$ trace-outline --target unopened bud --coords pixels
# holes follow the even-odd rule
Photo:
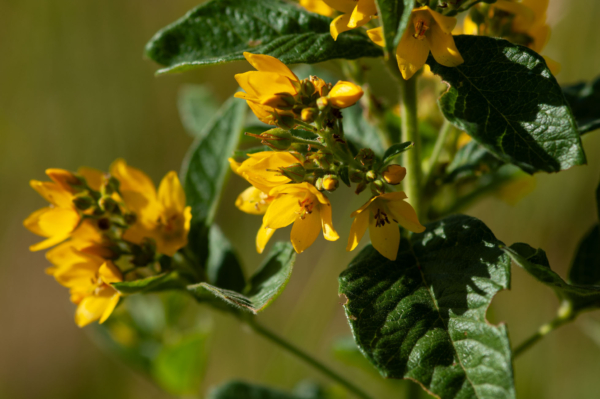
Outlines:
[[[246,133],[247,134],[261,139],[261,143],[266,145],[276,150],[284,151],[290,148],[293,143],[293,135],[289,131],[279,128],[274,128],[262,133],[263,134],[257,135]]]
[[[337,176],[333,175],[327,175],[323,180],[323,188],[328,191],[333,191],[337,189],[339,185],[339,179]]]
[[[355,194],[359,194],[366,189],[367,185],[367,183],[366,182],[362,182],[358,184],[356,190],[355,189]]]
[[[63,169],[51,168],[53,169],[47,169],[46,173],[54,182],[58,184],[64,189],[71,192],[74,192],[74,186],[81,186],[83,183],[81,179],[71,172]]]
[[[135,224],[137,220],[137,216],[136,214],[132,212],[129,212],[124,214],[123,218],[126,224],[131,225]]]
[[[377,173],[375,171],[371,170],[369,170],[365,175],[367,181],[374,181],[377,177]]]
[[[382,174],[383,178],[385,182],[392,185],[396,185],[400,183],[404,179],[406,175],[406,168],[396,164],[392,164],[387,167]]]
[[[100,208],[106,212],[112,213],[118,206],[117,202],[112,198],[110,197],[105,196],[100,199],[98,203],[99,203]]]
[[[314,185],[317,190],[322,191],[323,191],[324,187],[323,182],[323,178],[321,177],[317,179]]]
[[[315,91],[315,85],[308,79],[306,79],[302,81],[301,92],[302,96],[310,98],[314,93]]]
[[[358,170],[351,170],[349,174],[349,178],[351,182],[358,183],[363,181],[364,179],[364,174],[362,171]]]
[[[296,102],[296,99],[291,94],[287,93],[277,93],[270,98],[266,100],[261,102],[261,104],[269,106],[275,108],[285,110],[291,110]]]
[[[306,174],[304,181],[313,185],[316,185],[317,179],[317,177],[315,175],[311,174],[307,175]]]
[[[293,129],[296,125],[296,123],[294,117],[290,115],[280,115],[278,114],[274,116],[274,123],[279,127],[285,129]]]
[[[301,112],[301,117],[302,121],[309,123],[312,123],[315,119],[316,115],[318,114],[319,110],[315,108],[303,108]]]
[[[79,195],[73,198],[73,203],[78,210],[84,211],[92,207],[95,202],[94,199],[85,193],[86,194],[80,195]]]
[[[111,176],[107,177],[105,177],[102,188],[102,191],[103,195],[108,196],[112,195],[113,193],[118,192],[120,186],[120,182],[115,177]]]
[[[362,97],[364,93],[360,86],[350,82],[344,81],[339,81],[331,90],[328,96],[331,106],[335,108],[344,108],[349,107],[353,105]]]
[[[326,108],[329,104],[329,100],[325,97],[320,97],[317,101],[316,103],[319,110],[322,110]]]
[[[293,182],[298,183],[303,182],[306,174],[306,171],[302,164],[296,163],[286,167],[282,167],[279,169],[282,174],[287,177],[291,179]]]
[[[358,153],[355,159],[359,161],[363,165],[369,167],[372,165],[375,157],[374,151],[369,148],[362,148]]]
[[[380,195],[385,193],[385,187],[383,181],[379,180],[375,180],[370,184],[371,192],[375,195]]]

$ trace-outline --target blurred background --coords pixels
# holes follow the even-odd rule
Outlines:
[[[74,306],[68,301],[68,292],[42,271],[48,265],[42,253],[29,253],[28,246],[39,239],[22,227],[22,221],[44,202],[28,185],[29,179],[44,179],[44,169],[54,167],[76,170],[81,164],[106,170],[111,161],[121,156],[157,181],[169,170],[177,170],[192,139],[181,125],[177,109],[177,93],[185,83],[206,83],[221,103],[238,89],[232,74],[248,70],[250,65],[242,62],[210,67],[175,76],[153,77],[157,66],[142,57],[144,45],[156,31],[180,17],[200,1],[115,0],[93,1],[63,0],[0,0],[0,210],[0,398],[135,398],[154,399],[171,397],[149,379],[104,350],[93,329],[79,329],[73,322]],[[582,137],[589,164],[554,175],[536,174],[537,189],[513,207],[492,196],[466,212],[483,220],[500,240],[508,244],[521,241],[546,250],[552,267],[565,277],[578,242],[596,220],[594,193],[600,179],[600,132]],[[337,289],[337,277],[353,256],[345,253],[345,240],[326,244],[321,239],[297,260],[292,280],[279,299],[259,319],[360,384],[381,398],[402,398],[406,382],[379,387],[377,376],[342,363],[333,356],[332,347],[337,340],[350,335]],[[514,362],[519,398],[598,398],[600,386],[600,314],[594,312],[559,330]],[[242,328],[235,319],[191,305],[201,331],[210,331],[209,362],[204,375],[201,392],[234,377],[288,389],[307,378],[329,383],[308,367]],[[572,83],[600,76],[600,2],[593,0],[550,0],[549,18],[553,27],[552,37],[544,53],[563,64],[557,79],[562,83]],[[514,266],[512,290],[499,293],[487,314],[491,322],[507,322],[514,346],[553,316],[558,303],[552,292]],[[235,176],[229,182],[217,220],[243,258],[246,274],[252,272],[262,260],[254,251],[254,234],[261,220],[235,210],[234,198],[247,185]],[[333,220],[338,231],[348,231],[351,219],[346,216],[364,200],[361,196],[346,204],[342,193],[335,193],[331,199],[338,204]],[[368,61],[373,92],[391,100],[395,95],[386,83],[390,76],[375,63]]]

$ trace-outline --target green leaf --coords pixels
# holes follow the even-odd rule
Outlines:
[[[340,293],[347,296],[346,314],[356,341],[363,354],[387,378],[408,378],[419,382],[426,390],[443,399],[458,398],[515,398],[511,353],[507,330],[504,325],[494,326],[485,321],[485,313],[494,295],[499,291],[510,286],[510,261],[499,248],[501,244],[481,221],[472,217],[456,215],[428,225],[426,232],[401,240],[397,261],[388,261],[369,245],[355,258],[340,276]]]
[[[359,368],[367,372],[378,375],[377,369],[370,363],[360,351],[354,339],[350,336],[336,340],[332,349],[334,357],[339,361],[347,365]]]
[[[343,117],[344,137],[353,145],[358,149],[365,148],[371,148],[377,156],[381,157],[384,153],[385,149],[377,132],[377,128],[370,123],[365,119],[363,110],[359,103],[356,105],[343,110]]]
[[[394,144],[387,149],[383,156],[383,162],[382,160],[383,165],[384,165],[391,161],[395,157],[400,154],[410,149],[414,146],[414,142],[406,142]]]
[[[545,253],[542,249],[535,249],[527,244],[521,243],[515,243],[508,248],[504,247],[503,249],[511,258],[514,262],[525,270],[539,281],[552,288],[555,293],[561,301],[567,300],[571,303],[573,311],[578,312],[595,308],[600,307],[600,287],[567,284],[558,274],[551,270],[548,260]]]
[[[209,254],[205,269],[208,283],[217,287],[236,291],[240,291],[244,289],[246,283],[242,268],[230,242],[223,234],[218,225],[213,225],[210,230],[209,237]]]
[[[186,203],[192,207],[192,220],[188,239],[190,247],[198,259],[196,263],[203,264],[208,252],[208,227],[212,224],[224,185],[225,179],[230,169],[228,159],[232,155],[238,145],[248,107],[244,101],[231,98],[222,107],[205,128],[189,149],[183,162],[181,174],[186,196]]]
[[[431,55],[427,62],[435,74],[440,75],[449,87],[439,100],[440,107],[446,118],[458,128],[465,131],[501,160],[514,164],[530,174],[538,171],[555,172],[577,165],[585,164],[586,160],[576,123],[560,87],[550,72],[541,56],[529,49],[504,40],[480,36],[455,36],[455,42],[466,63],[456,67],[446,67],[438,64]]]
[[[458,150],[451,162],[446,169],[446,175],[443,180],[446,182],[451,182],[468,178],[487,173],[493,172],[499,169],[504,163],[475,141],[471,141]]]
[[[583,285],[600,285],[600,227],[597,223],[583,239],[578,247],[568,279],[571,283]]]
[[[588,83],[584,82],[566,87],[563,87],[563,92],[567,100],[570,105],[578,125],[580,133],[584,134],[600,128],[600,76],[593,81]]]
[[[312,399],[315,397],[308,398],[305,396],[299,396],[287,393],[276,389],[255,385],[240,381],[231,381],[223,385],[214,389],[207,395],[207,399]]]
[[[198,137],[207,132],[204,128],[206,125],[218,111],[218,107],[215,103],[215,95],[206,86],[200,85],[193,85],[189,84],[184,86],[179,90],[178,99],[178,108],[181,120],[187,132],[193,137]]]
[[[335,41],[331,38],[329,25],[332,19],[311,13],[296,5],[279,0],[213,0],[190,11],[181,19],[159,31],[146,46],[146,56],[164,66],[158,73],[181,72],[204,65],[217,64],[244,59],[243,52],[249,52],[274,56],[286,64],[301,63],[316,63],[338,58],[353,59],[364,57],[377,57],[382,55],[381,50],[364,34],[357,30],[345,33]]]
[[[378,11],[378,15],[380,19],[386,46],[386,52],[395,58],[396,49],[403,35],[410,18],[410,16],[415,4],[415,0],[376,0],[376,4]]]
[[[152,374],[161,387],[173,395],[192,395],[197,394],[200,388],[206,368],[207,356],[207,333],[196,333],[186,337],[174,344],[164,346],[159,353],[153,363],[153,367]]]
[[[291,276],[293,266],[296,256],[291,244],[281,242],[274,245],[271,252],[257,271],[250,279],[248,284],[241,293],[239,292],[218,287],[205,283],[188,286],[188,290],[200,301],[206,300],[206,292],[210,293],[234,307],[243,310],[256,314],[262,311],[279,296],[287,284]]]
[[[184,289],[189,282],[181,277],[181,275],[176,271],[172,271],[167,273],[163,273],[158,275],[137,280],[112,283],[112,286],[122,294],[133,294],[154,292],[178,289]]]

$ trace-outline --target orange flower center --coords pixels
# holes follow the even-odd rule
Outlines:
[[[417,39],[422,40],[425,38],[425,34],[426,32],[429,28],[426,21],[422,20],[419,20],[415,21],[415,34],[412,36]]]
[[[311,214],[313,210],[314,204],[312,200],[307,198],[302,201],[298,201],[300,208],[299,214],[301,219],[305,218],[307,214]]]

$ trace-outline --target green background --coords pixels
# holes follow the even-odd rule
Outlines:
[[[0,254],[0,398],[170,398],[151,382],[100,350],[92,341],[89,330],[76,328],[67,291],[42,272],[47,265],[42,253],[30,253],[26,248],[38,239],[22,227],[22,219],[44,203],[27,184],[29,179],[44,179],[43,169],[54,167],[76,169],[80,164],[103,169],[120,156],[158,181],[168,170],[177,170],[191,139],[183,130],[176,107],[177,92],[184,83],[207,83],[221,103],[238,88],[232,74],[251,69],[243,62],[205,68],[181,75],[153,77],[157,66],[142,58],[143,46],[157,30],[183,15],[198,1],[110,0],[99,2],[68,0],[0,0]],[[334,203],[334,224],[343,237],[333,244],[320,239],[298,259],[288,289],[259,318],[381,398],[403,396],[378,388],[377,379],[337,362],[331,355],[331,345],[336,339],[350,334],[337,293],[337,276],[353,256],[344,251],[350,222],[349,213],[363,202],[363,196],[345,202],[346,192],[342,189],[331,196]],[[483,220],[500,240],[508,244],[521,241],[546,249],[552,267],[564,277],[578,242],[595,221],[594,192],[600,178],[600,135],[597,131],[582,138],[590,165],[553,175],[537,174],[537,189],[513,208],[493,196],[465,212]],[[519,398],[598,398],[600,366],[600,316],[597,312],[584,315],[576,322],[554,333],[515,362],[517,391]],[[233,377],[288,388],[308,377],[329,383],[312,370],[240,327],[236,321],[224,315],[199,310],[204,324],[213,325],[210,359],[202,391]],[[553,29],[552,38],[544,53],[562,63],[561,84],[591,79],[600,74],[600,38],[597,27],[600,14],[600,3],[594,0],[551,0],[549,16]],[[500,292],[487,315],[492,322],[507,321],[513,345],[520,342],[553,315],[558,304],[552,292],[515,266],[511,291]],[[254,236],[261,220],[237,211],[232,202],[245,185],[238,177],[231,178],[216,220],[243,256],[247,275],[257,267],[261,258],[254,251]],[[373,91],[392,99],[387,73],[375,62],[370,62]],[[285,240],[288,229],[276,236]]]

